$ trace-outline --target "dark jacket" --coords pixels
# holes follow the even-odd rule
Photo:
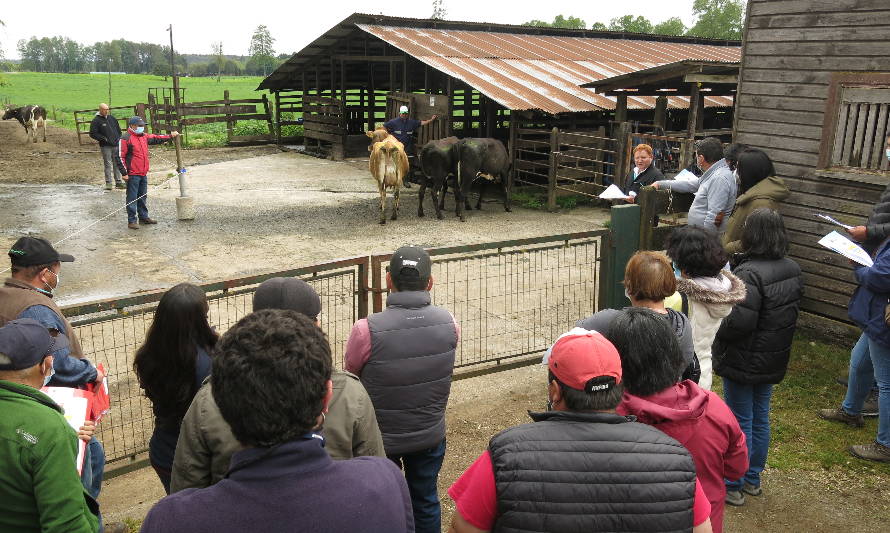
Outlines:
[[[208,488],[184,490],[161,499],[147,515],[142,525],[141,533],[288,532],[292,531],[335,532],[401,533],[414,531],[413,515],[405,478],[392,461],[377,457],[363,457],[342,461],[333,461],[316,438],[301,438],[270,448],[248,448],[235,453],[226,479]]]
[[[715,338],[713,353],[714,361],[714,373],[740,383],[755,384],[775,384],[781,382],[786,372],[799,310],[799,302],[803,292],[803,282],[799,265],[791,259],[785,258],[776,260],[744,259],[733,270],[733,274],[745,283],[746,293],[744,301],[736,305],[722,323]]]
[[[100,146],[117,146],[119,140],[121,136],[121,129],[118,121],[113,115],[109,114],[104,117],[97,112],[91,122],[89,136],[93,139],[99,142]]]
[[[360,378],[374,405],[387,456],[412,452],[435,446],[445,438],[445,410],[449,396],[458,335],[452,315],[445,309],[431,305],[429,292],[425,291],[392,292],[387,299],[387,310],[369,316],[367,320],[371,338],[371,356],[362,370]]]
[[[873,210],[866,223],[866,240],[862,245],[869,253],[873,253],[882,242],[888,237],[890,237],[890,184],[888,184],[873,207]]]
[[[150,167],[149,162],[149,153],[148,146],[163,143],[173,138],[169,135],[137,134],[128,129],[121,137],[119,141],[119,156],[116,160],[120,172],[122,176],[128,175],[147,176]]]
[[[725,248],[730,253],[741,253],[741,238],[745,221],[754,210],[761,208],[768,208],[778,211],[780,204],[789,196],[790,191],[781,178],[769,177],[756,184],[736,199],[735,207],[727,225],[726,231],[721,238]]]
[[[665,176],[663,174],[653,163],[644,171],[635,178],[634,175],[634,169],[632,168],[625,179],[625,180],[622,190],[625,194],[629,194],[631,192],[639,193],[640,187],[652,185],[655,181],[665,180]]]
[[[535,422],[507,429],[490,439],[489,450],[494,470],[499,514],[493,532],[649,532],[690,531],[693,524],[693,508],[696,479],[695,466],[689,452],[676,440],[653,428],[616,414],[553,411],[544,413],[529,413]]]
[[[859,266],[855,271],[855,276],[859,284],[851,299],[848,312],[850,319],[860,327],[868,338],[880,344],[885,347],[890,348],[890,329],[884,321],[884,311],[890,300],[890,241],[886,241],[877,251],[872,267]]]

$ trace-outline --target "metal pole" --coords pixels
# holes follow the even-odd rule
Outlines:
[[[185,170],[182,165],[181,150],[180,135],[174,138],[177,167],[177,172],[179,176],[180,193],[180,197],[187,197]]]
[[[170,51],[171,71],[173,79],[173,90],[174,94],[173,103],[176,116],[178,121],[179,115],[179,79],[176,72],[174,51],[173,44],[173,37],[172,24],[170,24],[168,28],[170,35]]]

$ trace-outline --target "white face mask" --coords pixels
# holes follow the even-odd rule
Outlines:
[[[48,290],[41,289],[37,288],[37,290],[46,294],[50,296],[53,296],[60,283],[60,279],[59,274],[51,270],[48,271],[53,273],[56,279],[56,286],[54,287],[50,286],[45,280],[41,280],[47,288]]]
[[[890,148],[888,148],[885,150],[885,154],[888,160],[890,160]]]
[[[50,374],[44,377],[44,381],[43,385],[46,386],[48,385],[55,373],[54,368],[54,366],[50,366]]]
[[[135,133],[140,134],[142,134],[144,131],[144,127],[142,126],[140,126],[134,129]]]

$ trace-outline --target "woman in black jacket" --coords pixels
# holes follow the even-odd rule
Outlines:
[[[786,257],[788,241],[781,215],[768,208],[754,210],[747,218],[741,240],[743,253],[734,257],[733,273],[745,283],[747,292],[744,302],[737,304],[718,330],[713,347],[714,372],[723,378],[724,397],[746,435],[750,464],[746,475],[738,482],[727,482],[727,504],[744,505],[744,493],[760,496],[760,474],[765,466],[770,438],[769,413],[773,385],[781,382],[786,372],[803,289],[800,265]]]
[[[634,148],[633,155],[635,165],[628,174],[622,187],[622,191],[626,194],[632,193],[637,194],[642,186],[647,186],[657,181],[666,179],[661,171],[653,164],[654,160],[653,149],[648,144],[639,144]],[[626,201],[629,203],[635,203],[635,196],[629,196]]]

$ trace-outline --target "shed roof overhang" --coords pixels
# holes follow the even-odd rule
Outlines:
[[[583,84],[583,88],[592,88],[596,93],[613,96],[623,94],[630,96],[690,96],[693,82],[699,84],[699,88],[709,96],[733,96],[736,92],[740,62],[689,60],[683,60]]]

